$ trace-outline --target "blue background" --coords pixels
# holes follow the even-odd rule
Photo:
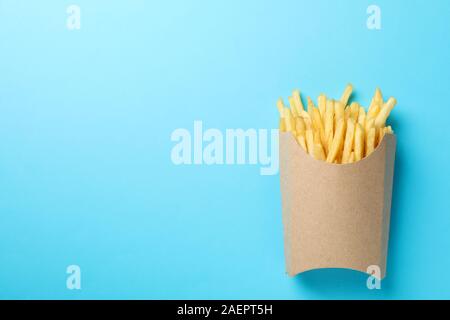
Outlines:
[[[348,298],[450,298],[449,131],[448,87],[450,82],[449,1],[374,1],[382,10],[382,30],[368,30],[366,9],[373,1],[137,1],[75,1],[81,8],[81,31],[69,31],[66,27],[68,1],[0,0],[0,298],[161,298],[343,299]],[[376,86],[381,86],[385,97],[394,95],[399,102],[390,120],[398,137],[398,144],[387,277],[380,290],[368,291],[364,274],[342,270],[321,270],[290,278],[285,274],[278,176],[259,176],[259,166],[174,166],[170,160],[170,133],[178,127],[192,130],[193,120],[202,120],[205,128],[272,128],[277,126],[276,98],[288,96],[295,87],[316,98],[321,91],[338,98],[347,82],[353,82],[357,99],[367,106]],[[66,267],[72,263],[82,267],[82,290],[66,289]]]

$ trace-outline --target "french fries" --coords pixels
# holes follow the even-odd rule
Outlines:
[[[334,101],[330,100],[329,99],[326,103],[325,119],[324,124],[325,135],[328,143],[330,136],[332,140],[334,128]]]
[[[348,164],[360,161],[371,154],[382,141],[385,135],[394,133],[391,126],[386,124],[388,118],[397,103],[396,99],[391,97],[384,102],[381,90],[377,88],[367,111],[358,102],[349,102],[354,88],[350,83],[345,89],[340,99],[336,100],[331,99],[324,94],[319,95],[316,106],[311,98],[307,96],[307,109],[304,108],[299,90],[294,90],[288,100],[289,104],[288,108],[281,98],[276,103],[280,117],[279,126],[280,132],[290,132],[302,148],[315,159],[335,164]]]
[[[284,117],[286,129],[287,132],[295,132],[295,121],[291,111],[289,108],[284,108]]]
[[[314,137],[312,129],[307,129],[306,132],[306,142],[308,153],[314,156]]]
[[[294,104],[296,111],[297,114],[300,115],[301,115],[304,110],[303,104],[301,100],[300,91],[298,90],[294,90],[292,94],[293,100],[294,100]]]
[[[384,104],[377,116],[374,123],[376,128],[380,128],[385,126],[385,123],[390,113],[393,109],[395,106],[397,102],[395,98],[390,98],[386,104]]]
[[[327,156],[326,161],[330,163],[334,163],[338,154],[342,147],[345,130],[345,123],[344,119],[339,119],[333,139],[331,147]]]
[[[327,100],[325,95],[321,94],[318,98],[318,106],[321,117],[323,118],[325,117],[326,107]]]
[[[314,157],[319,160],[325,161],[326,159],[325,151],[324,150],[322,144],[318,143],[317,142],[314,146],[314,153],[315,151]]]
[[[351,153],[352,153],[354,140],[355,127],[355,123],[353,119],[349,118],[347,121],[347,129],[344,142],[344,145],[342,157],[342,163],[345,163],[344,164],[349,162]]]
[[[350,84],[348,84],[345,89],[340,100],[340,101],[345,107],[348,103],[348,102],[353,90],[353,86]]]
[[[364,139],[365,135],[364,132],[364,128],[359,122],[356,126],[355,132],[354,153],[354,160],[356,161],[360,161],[364,156],[364,150],[365,152],[364,145]]]

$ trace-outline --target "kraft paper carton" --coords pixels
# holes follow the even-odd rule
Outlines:
[[[291,277],[308,270],[324,268],[344,268],[367,272],[368,266],[379,266],[381,273],[381,278],[385,278],[389,228],[396,142],[395,135],[387,134],[374,152],[363,160],[350,164],[332,164],[314,159],[299,146],[292,133],[280,133],[280,171],[286,264],[287,272]]]

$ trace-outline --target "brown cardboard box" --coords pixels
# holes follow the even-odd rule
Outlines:
[[[366,272],[369,266],[379,266],[381,273],[381,278],[385,278],[388,241],[396,142],[395,135],[387,134],[374,152],[366,158],[358,162],[350,164],[331,164],[313,159],[297,143],[291,133],[280,133],[280,170],[286,265],[287,273],[291,276],[313,269],[328,268],[345,268]]]

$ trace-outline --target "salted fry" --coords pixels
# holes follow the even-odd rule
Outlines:
[[[345,107],[344,114],[344,119],[346,120],[350,118],[351,116],[351,110],[348,106],[346,109]]]
[[[340,101],[335,101],[334,106],[335,113],[335,117],[334,122],[335,128],[337,128],[337,124],[340,119],[344,119],[345,121],[345,105]]]
[[[331,149],[333,140],[333,132],[331,132],[327,137],[327,143],[325,147],[326,153],[328,155]]]
[[[316,108],[314,108],[313,111],[313,121],[314,125],[317,130],[318,131],[321,143],[324,144],[326,143],[326,138],[325,133],[324,126],[322,122],[319,110]]]
[[[322,144],[318,143],[315,143],[314,146],[314,157],[319,160],[325,161],[326,159],[326,157]]]
[[[359,120],[358,119],[359,114],[360,106],[357,102],[353,102],[350,106],[350,116],[353,120],[355,123]]]
[[[302,110],[300,112],[300,117],[301,117],[305,119],[307,118],[310,119],[310,116],[306,111]]]
[[[389,98],[389,99],[386,104],[385,103],[377,116],[374,124],[375,128],[380,128],[384,126],[387,119],[397,102],[395,98]]]
[[[280,97],[277,102],[277,107],[279,112],[280,118],[284,118],[284,110],[285,106],[283,101]]]
[[[358,118],[358,121],[356,121],[364,127],[365,126],[366,118],[366,113],[363,107],[360,107]]]
[[[371,109],[369,109],[367,116],[368,119],[375,119],[380,111],[380,108],[381,110],[380,104],[376,103]]]
[[[308,129],[307,131],[306,129],[306,143],[308,151],[309,154],[313,156],[314,156],[314,135],[312,129]]]
[[[370,129],[374,127],[375,119],[369,119],[365,121],[367,122],[366,123],[365,128],[364,126],[366,132],[370,130]]]
[[[355,140],[354,145],[355,143],[354,151],[355,157],[355,161],[359,161],[363,158],[364,154],[364,138],[365,134],[364,133],[364,129],[362,125],[358,123],[356,126],[355,133]]]
[[[320,114],[323,120],[325,118],[326,108],[327,99],[325,95],[324,94],[320,94],[318,98],[318,107]]]
[[[291,114],[295,117],[301,116],[297,113],[297,110],[295,106],[295,103],[293,97],[289,96],[291,97],[288,97],[289,105],[291,110]]]
[[[372,124],[372,127],[371,125],[367,125],[365,129],[365,140],[367,143],[369,132],[370,131],[372,130],[370,129],[375,129]],[[376,134],[376,129],[375,132]],[[367,149],[367,144],[366,147]]]
[[[310,97],[307,97],[307,112],[312,120],[313,118],[313,111],[315,108],[315,107],[314,103]]]
[[[381,91],[379,88],[377,88],[373,97],[367,113],[367,118],[376,118],[383,104],[383,99]]]
[[[352,163],[355,162],[355,153],[353,152],[351,152],[348,162],[348,163]]]
[[[376,133],[375,128],[371,128],[367,133],[366,142],[366,157],[368,156],[374,151],[375,147],[375,137]]]
[[[344,147],[342,155],[342,163],[348,163],[353,147],[355,130],[355,124],[354,120],[350,118],[350,119],[347,120],[347,128],[344,143]]]
[[[303,104],[301,100],[301,95],[299,90],[294,90],[292,94],[292,96],[294,100],[294,104],[296,111],[299,116],[302,114],[302,111],[305,111]]]
[[[326,108],[325,119],[324,124],[325,136],[328,142],[329,137],[333,138],[334,122],[334,101],[331,100],[327,100],[326,104]]]
[[[284,118],[280,118],[279,123],[279,131],[282,132],[286,132],[286,126]]]
[[[303,117],[303,120],[305,124],[306,129],[312,129],[312,122],[310,118],[309,119],[309,115],[308,117]]]
[[[314,142],[315,144],[320,143],[321,143],[321,140],[319,131],[315,128],[314,127],[313,132]]]
[[[348,102],[353,90],[353,88],[351,84],[348,84],[345,89],[341,97],[340,102],[345,106],[343,107],[347,106]]]
[[[326,161],[330,163],[334,162],[342,146],[345,132],[345,124],[344,119],[340,119],[338,123],[332,143],[331,148],[328,154]]]
[[[308,152],[307,145],[306,146],[305,136],[303,135],[297,135],[296,138],[297,141],[303,149],[307,152]]]
[[[295,122],[290,109],[288,108],[284,108],[284,118],[287,132],[294,132],[295,130]]]
[[[381,142],[384,136],[385,132],[385,128],[379,128],[377,129],[376,129],[378,134],[375,145],[378,146]]]
[[[295,124],[296,129],[296,133],[299,134],[304,135],[306,130],[306,127],[304,119],[302,117],[298,117],[294,120],[296,121],[296,126]]]
[[[377,87],[375,93],[374,98],[375,96],[375,100],[380,104],[381,103],[383,103],[383,98],[382,93],[380,89],[380,88]]]

